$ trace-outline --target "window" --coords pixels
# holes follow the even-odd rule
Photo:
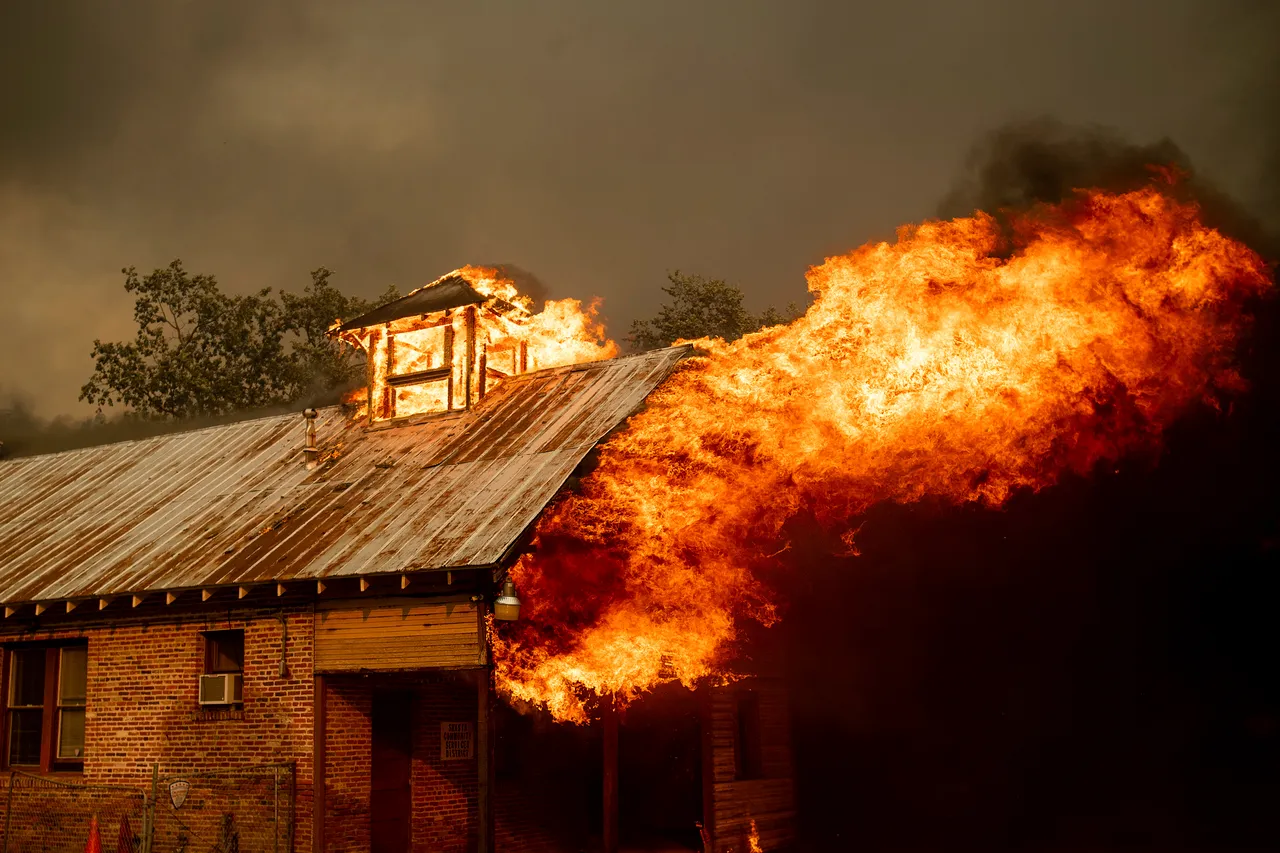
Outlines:
[[[56,759],[82,761],[85,741],[85,715],[87,684],[87,647],[65,647],[59,650],[60,659],[58,670],[59,675],[57,705],[57,746]]]
[[[244,665],[244,630],[239,630],[205,632],[205,674],[243,673]]]
[[[85,712],[87,696],[87,646],[80,645],[16,647],[8,650],[7,667],[5,760],[8,766],[31,768],[47,772],[60,769],[73,770],[82,766],[85,746]]]
[[[763,777],[763,764],[761,734],[759,695],[753,690],[744,690],[738,694],[735,710],[736,721],[734,746],[735,768],[735,778],[739,780],[759,779]]]

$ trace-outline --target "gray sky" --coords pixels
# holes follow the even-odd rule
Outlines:
[[[301,289],[311,268],[327,264],[343,289],[371,297],[393,282],[405,290],[467,262],[509,262],[533,271],[559,296],[602,295],[614,335],[657,308],[666,271],[677,268],[736,280],[756,307],[801,299],[806,267],[934,212],[976,141],[1005,121],[1041,116],[1113,126],[1139,143],[1171,136],[1203,171],[1259,212],[1278,199],[1276,161],[1278,3],[974,0],[970,2],[585,2],[248,2],[176,0],[13,0],[0,5],[0,298],[11,326],[0,340],[0,396],[23,394],[45,415],[86,412],[75,396],[90,372],[92,340],[131,337],[132,302],[121,286],[123,265],[149,270],[180,256],[191,271],[213,273],[231,291],[267,286]]]

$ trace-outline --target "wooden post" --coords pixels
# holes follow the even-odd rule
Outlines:
[[[520,340],[518,347],[518,360],[517,373],[524,373],[528,371],[528,354],[526,341]]]
[[[603,778],[603,820],[602,827],[603,853],[618,853],[619,847],[618,819],[619,815],[618,798],[618,717],[614,698],[609,697],[602,704]]]
[[[469,409],[473,401],[473,372],[475,367],[476,353],[476,334],[477,316],[475,306],[468,306],[465,313],[466,335],[466,350],[463,377],[465,407]]]
[[[312,802],[313,842],[312,849],[317,853],[325,852],[325,838],[326,786],[325,782],[326,764],[326,729],[325,680],[323,674],[315,674],[314,679],[313,720],[313,795]]]
[[[495,853],[496,848],[494,832],[493,793],[495,778],[493,754],[491,691],[492,687],[491,669],[487,666],[477,671],[477,717],[476,738],[478,783],[477,798],[477,829],[477,853]]]
[[[383,417],[389,419],[396,417],[397,391],[388,383],[384,388]],[[388,324],[386,338],[386,354],[385,375],[389,378],[395,374],[395,338],[390,332],[390,327]]]
[[[702,809],[701,834],[705,853],[711,853],[715,848],[716,825],[715,820],[715,757],[713,712],[714,706],[713,688],[705,687],[699,691],[699,707],[702,786]]]
[[[368,424],[372,426],[377,419],[382,402],[381,396],[374,396],[378,385],[377,358],[377,349],[381,344],[381,331],[378,327],[369,330],[367,338],[367,362],[366,367]]]
[[[444,328],[444,361],[450,368],[450,372],[446,382],[446,411],[452,410],[455,396],[454,376],[458,373],[455,356],[455,337],[453,320],[450,316],[449,323]]]
[[[479,373],[478,386],[478,399],[483,400],[486,394],[487,388],[487,344],[482,347],[479,357],[479,364],[478,369]]]

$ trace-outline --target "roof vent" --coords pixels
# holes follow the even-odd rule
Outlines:
[[[317,410],[313,408],[307,408],[303,414],[306,423],[304,454],[307,469],[317,468],[319,456],[319,449],[317,443],[316,420],[318,416]]]

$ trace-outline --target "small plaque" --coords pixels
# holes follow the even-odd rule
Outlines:
[[[473,759],[474,751],[473,724],[469,722],[442,722],[441,727],[441,755],[443,761]]]
[[[175,809],[180,808],[185,803],[190,787],[190,782],[183,780],[175,780],[169,784],[168,788],[172,804]]]

